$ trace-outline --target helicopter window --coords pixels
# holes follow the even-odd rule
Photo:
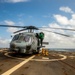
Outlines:
[[[29,42],[31,40],[31,36],[27,35],[15,35],[13,39],[13,41],[16,40],[24,40],[25,42]]]
[[[24,38],[24,36],[19,36],[18,40],[23,40]]]
[[[24,36],[24,38],[25,42],[29,42],[30,38],[30,36]]]
[[[13,39],[13,41],[16,40],[18,40],[19,36],[17,35],[15,35]]]

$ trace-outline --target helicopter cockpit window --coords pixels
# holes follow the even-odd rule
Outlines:
[[[24,36],[19,36],[18,40],[23,40],[24,38]]]
[[[26,35],[28,36],[24,36],[24,40],[25,42],[29,42],[30,40],[30,36]]]
[[[18,40],[19,36],[20,35],[15,35],[13,39],[13,41],[16,40]]]
[[[30,42],[31,40],[31,36],[27,35],[15,35],[13,39],[13,41],[18,40],[25,41],[26,42]]]

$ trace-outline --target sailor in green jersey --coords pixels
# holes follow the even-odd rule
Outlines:
[[[41,45],[42,46],[43,41],[44,37],[44,33],[42,32],[40,32],[39,35],[39,37]]]

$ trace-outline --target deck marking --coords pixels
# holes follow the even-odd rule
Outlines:
[[[9,70],[2,74],[0,75],[9,75],[19,68],[25,64],[30,60],[36,56],[34,55],[30,57],[19,64],[15,66]]]
[[[48,60],[50,58],[46,57],[42,57],[42,59]]]
[[[26,58],[22,58],[14,57],[10,55],[7,54],[9,53],[5,53],[4,55],[10,58],[18,59],[23,60],[28,59]]]
[[[56,61],[63,60],[67,59],[67,56],[60,54],[58,55],[62,57],[63,58],[55,59],[32,59],[32,61]]]

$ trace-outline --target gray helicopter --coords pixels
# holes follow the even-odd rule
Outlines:
[[[40,41],[38,42],[39,39],[36,35],[36,33],[34,33],[34,30],[38,30],[39,29],[34,26],[27,26],[29,27],[24,27],[27,29],[23,29],[15,32],[13,33],[18,33],[18,34],[15,35],[10,43],[10,51],[12,51],[20,53],[30,54],[35,53],[39,53],[40,48],[43,47],[45,47],[40,45]],[[19,33],[18,32],[25,31],[23,30],[28,30],[28,32]],[[47,42],[43,42],[45,44],[49,44]],[[38,43],[39,43],[39,44],[38,45]]]
[[[12,51],[12,52],[17,52],[17,53],[25,53],[25,54],[39,53],[40,48],[45,47],[45,46],[42,46],[40,45],[40,41],[38,42],[39,38],[38,37],[36,37],[36,33],[34,33],[34,30],[43,30],[43,31],[52,32],[52,33],[59,34],[59,35],[62,35],[67,37],[71,37],[69,35],[63,34],[62,33],[57,33],[58,32],[48,31],[48,30],[43,30],[43,29],[38,28],[34,26],[10,26],[10,25],[0,25],[0,27],[17,27],[17,28],[24,28],[13,33],[17,33],[17,34],[15,34],[15,35],[10,43],[10,48],[9,48],[9,51]],[[73,29],[65,29],[65,28],[51,28],[51,29],[63,29],[63,30],[71,30],[74,31]],[[48,42],[43,42],[43,44],[50,44]],[[21,32],[21,31],[24,31],[27,30],[27,32]],[[38,43],[39,43],[39,44]]]

